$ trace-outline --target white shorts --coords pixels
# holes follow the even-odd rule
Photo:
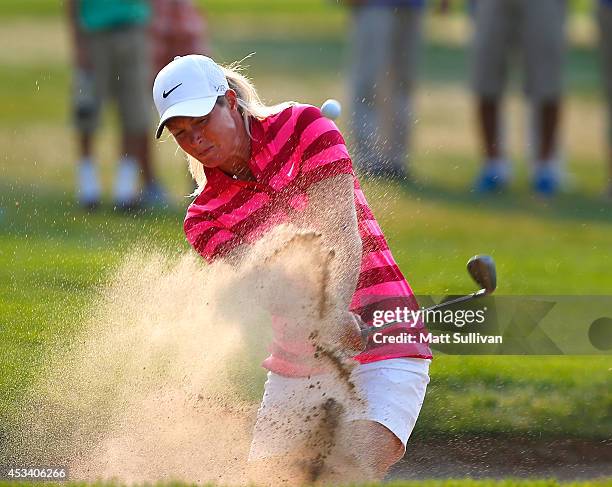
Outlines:
[[[431,360],[414,358],[398,358],[357,365],[350,374],[350,381],[356,386],[352,390],[341,380],[332,374],[317,375],[310,378],[290,378],[269,372],[261,405],[258,411],[249,457],[250,462],[301,450],[308,444],[312,429],[322,412],[323,405],[330,399],[334,399],[344,407],[338,421],[343,422],[366,420],[378,422],[390,430],[401,442],[405,448],[420,411],[429,379],[428,371]]]

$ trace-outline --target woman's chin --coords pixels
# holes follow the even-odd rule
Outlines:
[[[213,158],[195,158],[206,168],[210,168],[208,169],[217,168],[219,165],[219,161],[218,161]]]

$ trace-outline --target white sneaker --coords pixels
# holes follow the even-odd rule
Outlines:
[[[140,171],[138,163],[135,159],[128,157],[122,157],[118,164],[117,172],[115,180],[114,195],[114,201],[116,206],[120,209],[129,209],[137,206],[139,193],[138,188],[139,175]]]
[[[78,165],[78,180],[77,195],[79,203],[82,207],[92,209],[98,206],[100,202],[100,185],[96,166],[90,158],[83,158]]]

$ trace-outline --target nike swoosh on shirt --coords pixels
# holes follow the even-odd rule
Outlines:
[[[295,163],[293,163],[290,169],[287,174],[287,176],[291,176],[292,173],[295,167]]]
[[[173,88],[166,92],[165,90],[162,95],[164,97],[162,98],[167,98],[170,94],[180,86],[183,84],[181,83],[179,83],[179,84],[173,87]]]

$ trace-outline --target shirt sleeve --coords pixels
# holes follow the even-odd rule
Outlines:
[[[304,189],[322,180],[342,174],[353,174],[352,162],[341,133],[336,125],[329,119],[323,116],[319,108],[312,106],[307,106],[299,115],[297,126],[304,127],[299,136],[298,149],[300,157],[300,167],[299,184]]]

